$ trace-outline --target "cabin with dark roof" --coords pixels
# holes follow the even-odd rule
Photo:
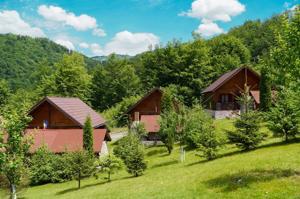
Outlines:
[[[240,113],[241,107],[238,99],[246,84],[250,89],[250,94],[253,98],[254,102],[253,107],[255,109],[259,107],[260,102],[259,97],[259,93],[260,75],[253,70],[247,67],[240,67],[226,73],[221,76],[215,81],[205,89],[202,91],[203,101],[204,105],[208,111],[214,118],[218,118],[233,117]]]
[[[157,133],[159,130],[159,119],[161,111],[161,106],[162,90],[158,88],[154,88],[148,93],[143,97],[135,104],[126,111],[126,113],[128,116],[131,124],[137,122],[141,122],[143,123],[145,128],[148,133],[147,139],[150,140],[157,140],[158,138]]]
[[[109,132],[106,127],[105,120],[95,111],[85,103],[78,98],[56,97],[46,97],[38,103],[29,111],[29,115],[32,117],[32,121],[28,124],[28,128],[26,129],[25,134],[27,136],[29,135],[33,137],[34,143],[29,151],[33,152],[44,144],[49,148],[49,150],[55,153],[61,153],[67,151],[73,151],[82,149],[83,145],[83,130],[84,123],[87,117],[90,116],[94,130],[94,153],[106,153],[107,151],[106,141],[110,140]]]

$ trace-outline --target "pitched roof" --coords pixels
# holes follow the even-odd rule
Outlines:
[[[87,116],[89,115],[91,117],[93,128],[99,127],[105,125],[105,120],[95,111],[85,103],[78,98],[58,97],[46,97],[38,103],[30,110],[29,114],[31,113],[43,103],[46,101],[57,108],[59,110],[76,123],[81,127],[83,127]]]
[[[234,76],[244,69],[246,69],[254,74],[259,77],[259,76],[256,72],[251,69],[247,67],[239,67],[241,68],[237,68],[224,74],[215,81],[202,91],[202,93],[214,92],[217,89],[229,80]]]
[[[25,132],[25,136],[32,136],[34,141],[34,142],[30,149],[31,153],[36,151],[36,150],[44,145],[46,145],[51,152],[58,153],[67,152],[65,151],[71,152],[81,150],[83,146],[83,129],[27,129]],[[94,143],[93,148],[95,153],[101,152],[102,143],[104,140],[106,132],[106,129],[94,129],[94,133],[93,137],[94,139]]]
[[[162,90],[159,88],[155,88],[153,89],[145,95],[136,103],[128,109],[125,113],[127,114],[131,111],[141,103],[148,97],[152,94],[157,91],[161,93],[162,93]]]
[[[159,121],[159,117],[161,116],[157,115],[141,115],[141,120],[139,120],[143,123],[144,123],[146,131],[149,132],[158,132],[160,128]]]
[[[251,90],[250,93],[252,97],[253,97],[255,102],[258,104],[260,104],[260,91],[256,90]]]

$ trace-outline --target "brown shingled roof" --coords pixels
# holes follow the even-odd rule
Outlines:
[[[68,117],[76,123],[81,127],[83,127],[87,116],[89,115],[91,118],[93,127],[95,128],[106,125],[105,124],[105,120],[95,111],[85,103],[78,98],[60,97],[46,97],[36,105],[30,110],[29,114],[34,111],[37,107],[46,101],[61,111]]]
[[[230,79],[241,71],[241,70],[246,69],[251,72],[258,76],[259,76],[256,72],[251,69],[247,67],[239,67],[241,68],[237,68],[224,74],[215,81],[201,92],[204,93],[213,92],[225,83]]]

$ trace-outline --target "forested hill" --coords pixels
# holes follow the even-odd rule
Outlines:
[[[77,53],[68,53],[67,49],[47,39],[35,39],[28,37],[12,35],[0,35],[0,96],[9,96],[2,100],[2,104],[13,101],[14,95],[16,99],[24,98],[24,92],[35,98],[29,99],[31,103],[47,95],[58,96],[79,97],[92,105],[94,109],[102,112],[108,109],[115,110],[111,115],[121,118],[115,114],[124,112],[130,104],[134,103],[138,97],[155,87],[170,87],[186,105],[190,106],[196,102],[201,101],[201,91],[222,74],[235,68],[242,66],[252,67],[259,73],[263,69],[268,72],[274,84],[281,86],[285,83],[287,79],[297,80],[300,73],[298,65],[299,61],[291,59],[294,57],[299,58],[297,38],[291,37],[289,31],[298,31],[299,11],[291,15],[278,15],[264,21],[247,21],[243,25],[233,28],[226,33],[207,39],[195,34],[193,39],[185,42],[174,40],[164,45],[156,46],[153,50],[142,53],[133,57],[118,55],[113,55],[106,57],[100,57],[88,58]],[[282,40],[288,43],[283,45]],[[278,80],[274,77],[283,77]],[[283,47],[290,45],[287,49]]]
[[[6,79],[10,85],[11,89],[21,88],[25,88],[32,87],[33,82],[35,82],[35,78],[37,78],[38,74],[43,68],[47,70],[47,67],[52,67],[56,62],[62,58],[63,54],[68,52],[68,50],[62,46],[57,44],[50,40],[45,38],[33,38],[25,36],[19,36],[11,34],[0,34],[0,79]],[[90,68],[98,62],[89,58],[85,57],[86,65]]]

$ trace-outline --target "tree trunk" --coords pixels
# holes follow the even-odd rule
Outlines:
[[[185,160],[185,154],[183,146],[181,144],[180,149],[180,162],[184,162]]]
[[[15,184],[11,184],[11,199],[17,199],[16,188]]]
[[[112,181],[111,180],[111,172],[109,170],[108,175],[108,182]]]
[[[78,189],[82,188],[81,187],[81,173],[79,171],[78,176]]]

